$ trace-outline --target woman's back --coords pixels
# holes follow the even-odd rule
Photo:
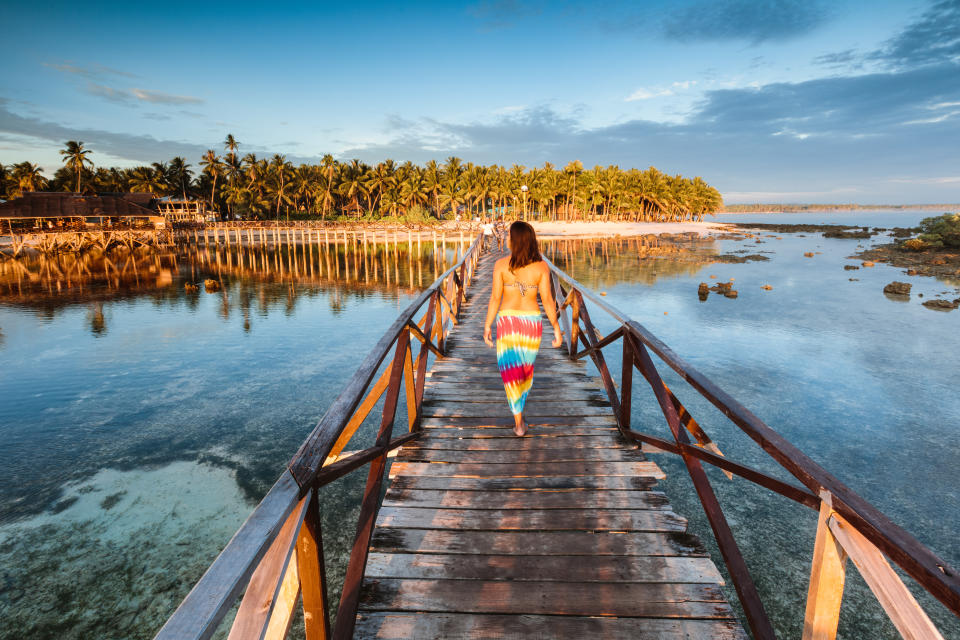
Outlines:
[[[509,268],[510,256],[498,260],[495,266],[494,278],[499,278],[503,288],[500,310],[513,310],[534,311],[539,310],[537,295],[538,287],[544,282],[548,272],[545,263],[541,261],[532,263],[511,272]]]

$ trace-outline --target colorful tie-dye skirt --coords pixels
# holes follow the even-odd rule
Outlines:
[[[542,328],[540,311],[503,310],[498,314],[496,326],[497,332],[497,354],[498,366],[504,385],[509,406],[515,415],[523,412],[527,395],[532,386],[535,359],[541,342]]]

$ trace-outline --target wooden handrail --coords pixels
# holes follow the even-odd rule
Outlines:
[[[616,415],[626,437],[652,444],[663,451],[681,455],[692,475],[698,475],[690,460],[707,462],[814,509],[821,508],[821,495],[830,495],[834,516],[831,526],[839,519],[867,544],[894,562],[955,614],[960,616],[960,575],[929,549],[807,456],[683,359],[645,328],[544,258],[551,270],[554,287],[563,297],[556,296],[558,311],[566,318],[564,307],[571,306],[574,314],[569,351],[571,357],[578,358],[589,355],[597,361],[596,354],[619,338],[624,340],[624,360],[632,352],[634,359],[645,360],[646,348],[653,352],[759,445],[772,458],[806,487],[805,491],[725,459],[678,399],[663,383],[651,362],[634,364],[651,384],[674,436],[674,442],[630,431],[628,416]],[[602,340],[591,340],[594,330],[583,300],[588,300],[605,311],[619,323],[619,328]],[[728,553],[737,549],[733,539],[723,541],[718,535],[718,542],[739,593],[741,580],[749,581],[749,575],[740,575],[729,566]],[[621,413],[629,411],[632,380],[625,361],[620,399]],[[768,634],[762,621],[756,626],[745,598],[740,593],[754,636],[764,637]],[[685,431],[677,428],[682,424],[694,434],[700,445],[711,449],[711,454],[690,444]],[[704,502],[712,525],[723,514]],[[699,494],[709,486],[695,479]],[[582,340],[586,348],[578,353],[575,343]],[[578,315],[584,318],[585,326],[581,332]],[[569,292],[561,285],[561,279],[570,287]]]

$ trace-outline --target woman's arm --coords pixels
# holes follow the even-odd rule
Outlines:
[[[563,339],[563,335],[558,323],[556,307],[556,304],[551,291],[550,282],[550,271],[546,263],[539,263],[543,265],[543,270],[538,285],[538,290],[542,304],[552,327],[554,332],[554,339],[552,343],[553,348],[560,347]]]
[[[491,326],[499,310],[500,305],[503,292],[502,268],[498,261],[495,267],[493,277],[492,289],[485,321],[484,325],[483,338],[486,344],[491,347],[495,346],[491,336]]]

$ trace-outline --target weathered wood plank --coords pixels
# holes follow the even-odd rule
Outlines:
[[[554,555],[550,556],[417,554],[371,552],[368,559],[367,576],[375,578],[494,580],[585,582],[663,583],[704,583],[723,584],[722,578],[710,558],[653,556],[622,558],[611,556]]]
[[[501,464],[493,465],[462,463],[447,464],[395,461],[390,468],[390,477],[405,475],[479,477],[532,477],[555,476],[646,476],[663,479],[665,475],[656,463],[649,461],[625,462],[586,462]]]
[[[423,428],[457,426],[511,426],[513,418],[506,404],[503,405],[503,417],[460,417],[452,418],[436,417],[424,417],[422,424]],[[528,423],[531,428],[550,425],[571,425],[575,426],[594,425],[608,426],[617,424],[613,416],[562,416],[530,416]]]
[[[548,556],[552,555],[611,556],[623,557],[642,556],[707,556],[706,551],[698,538],[685,532],[531,531],[490,531],[401,528],[380,527],[376,530],[371,549],[384,552],[463,554],[532,555]]]
[[[668,510],[590,509],[535,509],[496,511],[484,510],[429,508],[413,508],[386,506],[381,509],[377,524],[382,527],[472,530],[542,530],[635,531],[685,531],[687,520]]]
[[[542,435],[520,438],[511,433],[512,437],[505,436],[498,438],[484,437],[455,438],[447,437],[425,437],[406,447],[410,449],[453,449],[461,451],[492,450],[517,450],[526,451],[550,449],[566,449],[577,447],[588,449],[619,449],[638,450],[636,445],[614,435],[605,433],[588,436],[579,436],[557,437],[553,435]]]
[[[576,436],[603,437],[617,437],[619,432],[614,426],[542,426],[535,431],[529,432],[522,438],[518,438],[513,432],[512,428],[506,426],[500,427],[484,426],[478,427],[450,427],[432,429],[423,436],[424,441],[433,441],[441,439],[495,439],[500,440],[508,438],[518,442],[535,441],[544,439]]]
[[[597,583],[483,581],[477,580],[409,580],[388,578],[367,582],[360,607],[365,610],[405,610],[409,611],[570,615],[606,615],[640,617],[721,619],[733,617],[732,611],[719,588],[715,585],[691,584]]]
[[[397,461],[460,462],[478,464],[531,464],[551,462],[594,461],[641,461],[646,459],[638,449],[620,449],[600,448],[594,449],[576,448],[510,450],[479,450],[471,451],[448,449],[403,448],[397,456]]]
[[[747,636],[738,623],[730,620],[704,620],[614,617],[594,617],[444,613],[371,612],[364,611],[359,614],[356,630],[357,637],[387,640],[406,640],[413,638],[586,638],[592,640],[621,640],[625,638],[641,638],[653,640],[688,640],[692,638],[710,638],[716,640],[746,640]]]
[[[547,491],[585,489],[602,490],[606,492],[623,491],[647,491],[656,485],[656,479],[649,477],[605,476],[555,477],[528,477],[482,478],[422,476],[402,475],[394,478],[391,487],[398,490],[411,489],[423,489],[469,491],[489,491],[496,492],[514,490],[534,490]]]
[[[409,507],[428,507],[470,509],[559,509],[582,508],[587,505],[600,509],[669,509],[669,503],[663,493],[652,491],[625,491],[613,492],[581,489],[548,491],[526,491],[516,490],[484,492],[451,490],[397,489],[392,488],[387,492],[382,506]]]
[[[431,417],[499,417],[509,413],[506,401],[501,404],[454,401],[441,403],[431,403],[423,408],[423,415]],[[530,402],[525,406],[524,415],[534,419],[538,417],[571,416],[607,416],[611,415],[609,407],[600,406],[586,402],[554,403],[544,403]]]

